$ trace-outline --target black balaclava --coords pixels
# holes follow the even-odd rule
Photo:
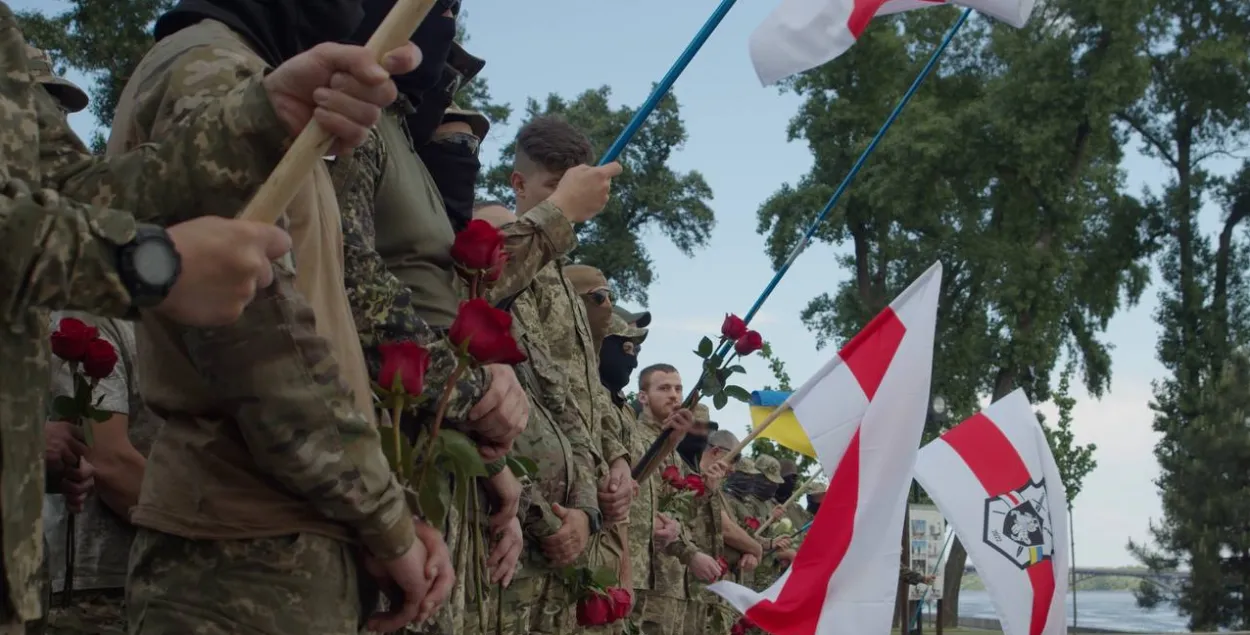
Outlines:
[[[632,373],[637,368],[638,362],[636,355],[627,354],[624,349],[627,339],[616,335],[610,335],[605,338],[600,350],[600,374],[601,382],[613,396],[619,393],[629,384]]]
[[[768,480],[766,476],[761,475],[753,475],[753,495],[762,500],[766,501],[773,498],[778,488],[778,484]]]
[[[753,494],[753,475],[746,474],[734,471],[727,476],[724,488],[727,492],[737,497],[742,498]]]
[[[456,32],[456,17],[441,15],[442,11],[436,6],[420,25],[410,39],[422,52],[421,64],[412,72],[394,77],[394,81],[399,92],[417,107],[425,93],[436,85],[441,78]],[[372,36],[395,4],[397,0],[363,0],[363,16],[351,40],[362,45]]]
[[[183,0],[156,20],[155,36],[158,41],[205,19],[212,19],[224,24],[243,37],[270,66],[274,67],[312,47],[324,42],[345,40],[356,30],[364,14],[361,0]]]
[[[689,432],[679,443],[677,451],[684,461],[690,466],[697,469],[700,465],[701,458],[708,445],[708,437],[705,435],[697,435]]]
[[[792,496],[797,484],[797,475],[789,475],[783,477],[784,483],[778,486],[774,498],[777,502],[784,503]]]
[[[817,513],[821,503],[815,501],[809,494],[807,501],[807,510],[814,515]]]

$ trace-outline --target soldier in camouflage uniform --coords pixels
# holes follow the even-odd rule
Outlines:
[[[61,106],[33,79],[28,50],[10,7],[0,2],[0,63],[5,66],[0,83],[0,110],[6,118],[6,138],[0,158],[0,222],[6,235],[0,270],[6,271],[1,296],[8,298],[0,354],[9,364],[0,388],[0,483],[3,490],[3,574],[0,578],[0,634],[24,633],[25,622],[41,616],[37,577],[42,561],[43,430],[49,381],[48,309],[74,309],[108,317],[133,317],[141,307],[177,321],[205,326],[227,324],[236,319],[256,288],[265,286],[272,273],[267,259],[280,257],[290,245],[280,230],[241,221],[207,217],[174,224],[220,199],[206,193],[233,193],[241,199],[259,185],[277,163],[293,129],[301,129],[311,111],[313,89],[329,85],[331,68],[348,70],[370,88],[352,91],[365,102],[381,99],[368,75],[377,69],[364,50],[325,49],[293,61],[264,79],[231,80],[234,90],[221,98],[201,100],[164,144],[153,144],[107,159],[92,156],[68,126]],[[118,265],[134,262],[133,252],[140,243],[163,246],[152,255],[167,254],[170,244],[181,256],[181,270],[145,271],[157,285],[147,284]],[[365,130],[356,112],[329,129],[352,143]],[[143,220],[169,224],[169,232],[136,222]],[[122,206],[140,210],[139,217],[109,208]],[[277,111],[270,98],[279,92],[283,98]],[[204,170],[186,169],[199,162]]]
[[[451,589],[452,573],[446,547],[436,530],[413,520],[411,498],[393,478],[382,452],[373,415],[370,384],[342,281],[340,217],[327,170],[318,165],[296,194],[284,218],[295,244],[294,257],[274,268],[276,282],[232,326],[216,329],[185,329],[146,313],[137,334],[141,367],[160,370],[142,373],[142,394],[166,421],[149,457],[141,497],[130,518],[140,529],[134,543],[126,602],[131,633],[353,632],[373,609],[359,603],[376,598],[372,576],[358,576],[358,560],[367,554],[399,585],[405,603],[396,616],[375,626],[397,627],[431,611],[422,602],[438,603]],[[121,96],[109,144],[110,154],[167,137],[201,103],[231,97],[237,83],[259,82],[267,70],[317,42],[345,39],[359,22],[359,3],[349,0],[305,3],[288,0],[245,6],[184,1],[156,21],[156,44],[138,65]],[[247,195],[224,190],[200,195],[236,214]],[[192,216],[205,212],[192,203],[183,212]],[[431,588],[426,567],[436,570]]]
[[[755,466],[760,473],[754,477],[757,489],[752,501],[755,506],[755,516],[761,523],[767,522],[778,506],[775,500],[777,489],[784,483],[779,460],[770,455],[762,454],[755,458]],[[778,557],[778,540],[769,537],[775,524],[765,530],[766,534],[758,538],[765,551],[755,575],[755,584],[758,589],[765,589],[772,585],[785,569],[786,563]],[[780,548],[788,549],[791,543],[790,539],[784,539]]]
[[[691,518],[688,525],[692,542],[702,553],[717,559],[726,557],[724,517],[725,502],[719,491],[724,481],[724,476],[713,467],[722,455],[716,452],[703,451],[700,459],[699,472],[705,480],[706,493],[694,499]],[[733,623],[734,612],[719,596],[706,590],[708,581],[699,578],[691,568],[686,571],[687,601],[683,627],[685,635],[723,635],[728,633]],[[711,420],[706,405],[698,404],[695,409],[696,429],[700,422],[706,424]],[[724,443],[730,439],[735,446],[738,441],[731,433],[725,432],[718,441]]]

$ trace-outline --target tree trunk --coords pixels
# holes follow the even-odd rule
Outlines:
[[[909,586],[900,574],[898,581],[898,586],[896,590],[896,604],[894,614],[894,627],[899,628],[901,635],[906,635],[909,621],[907,614],[907,609],[909,594]],[[900,570],[909,565],[910,546],[909,542],[910,510],[910,503],[905,503],[905,510],[903,528],[901,539],[902,548],[900,554]]]

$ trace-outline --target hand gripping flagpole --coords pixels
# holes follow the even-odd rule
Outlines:
[[[745,316],[744,321],[749,324],[809,243],[891,127],[931,72],[951,42],[970,16],[973,9],[964,9],[876,134],[852,166],[825,206],[811,224]],[[641,480],[654,471],[662,457],[667,456],[676,445],[670,428],[662,432],[633,469],[634,480]],[[770,414],[768,419],[755,429],[749,439],[757,437],[762,428],[774,421],[790,406],[786,403]],[[688,407],[697,401],[698,391],[704,379],[702,374],[683,404]],[[722,357],[727,353],[732,343],[726,341],[715,354]]]

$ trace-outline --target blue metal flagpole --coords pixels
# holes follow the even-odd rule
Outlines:
[[[725,16],[735,4],[737,0],[723,0],[708,19],[656,87],[646,101],[635,114],[632,119],[599,161],[598,165],[604,165],[615,161],[662,100],[669,92],[676,81],[719,25]]]
[[[786,274],[831,212],[871,155],[935,66],[953,39],[972,13],[972,9],[964,9],[950,29],[871,141],[855,162],[818,216],[809,226],[804,235],[772,278],[743,319],[749,324]],[[633,471],[634,479],[639,478],[655,460],[660,450],[671,434],[671,430],[665,430],[646,452]],[[689,403],[702,384],[704,377],[702,373],[683,403]],[[716,353],[723,359],[733,344],[725,341]],[[654,98],[657,104],[660,98]]]

